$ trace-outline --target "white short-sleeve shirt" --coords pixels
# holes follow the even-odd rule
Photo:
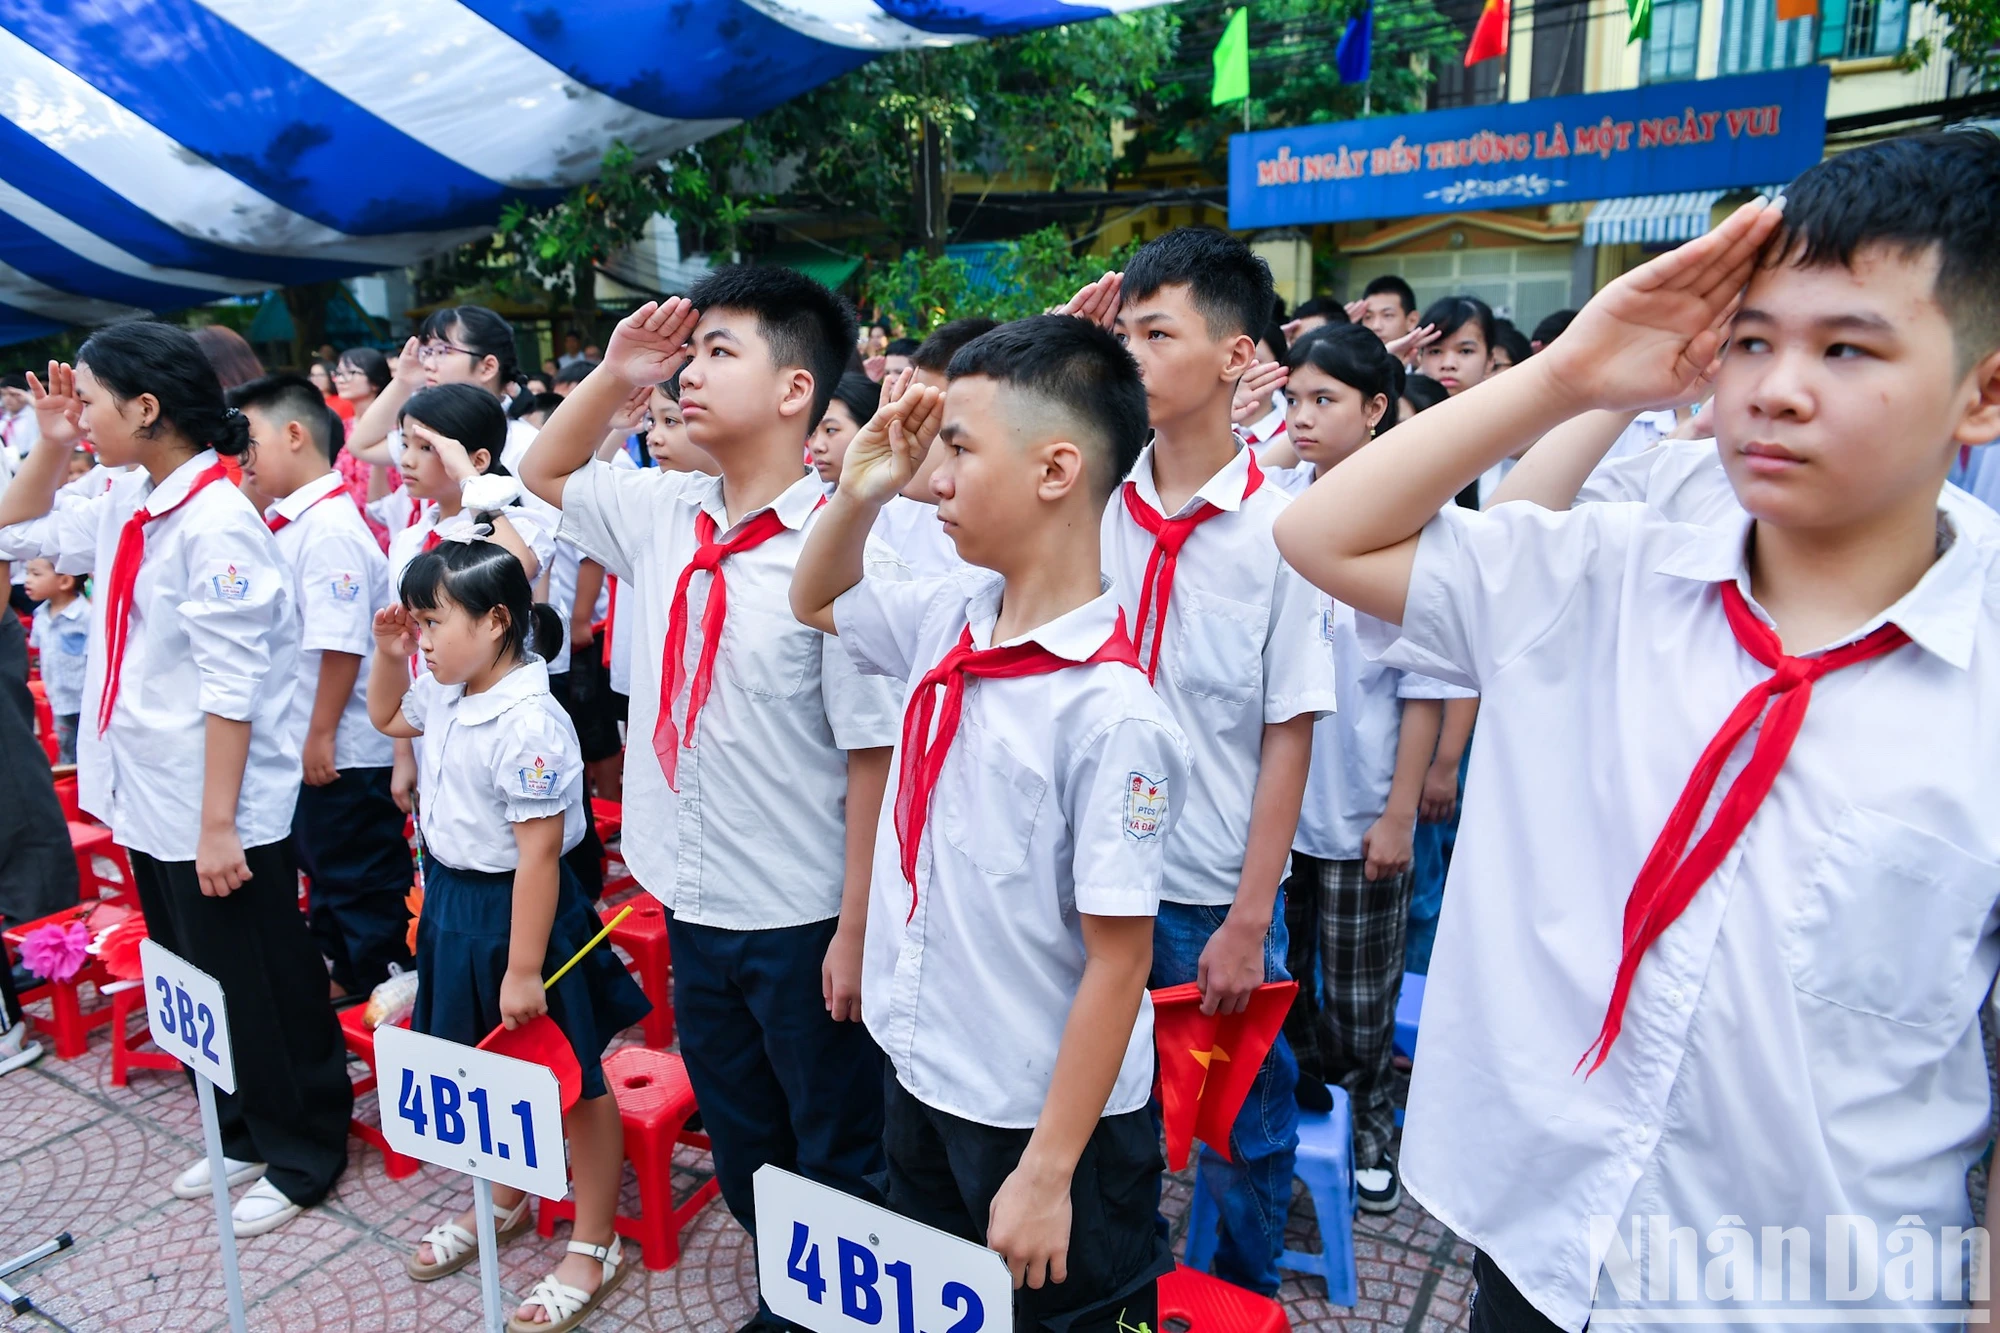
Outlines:
[[[237,489],[221,480],[188,497],[189,488],[218,458],[206,449],[169,474],[157,487],[142,469],[119,476],[104,494],[56,509],[42,518],[0,531],[0,549],[9,558],[49,557],[61,569],[96,574],[107,586],[94,600],[78,738],[79,798],[82,808],[111,827],[118,844],[165,861],[193,861],[200,829],[207,715],[251,723],[250,746],[237,807],[237,834],[246,850],[286,838],[302,776],[300,753],[288,719],[297,671],[299,627],[290,578],[264,520]],[[97,716],[105,680],[104,624],[113,560],[125,520],[143,504],[163,513],[146,527],[145,558],[137,574],[119,687],[108,729],[100,737]]]
[[[418,765],[419,818],[426,854],[456,869],[500,873],[518,869],[519,857],[513,824],[560,814],[563,820],[562,851],[572,850],[584,837],[585,817],[580,746],[571,720],[549,692],[546,665],[532,657],[481,694],[466,696],[463,685],[443,686],[427,671],[412,684],[401,705],[405,719],[423,733],[414,741]]]
[[[274,535],[278,552],[293,574],[293,590],[301,621],[301,647],[291,720],[296,743],[303,749],[315,704],[323,653],[330,651],[358,655],[361,666],[336,728],[334,763],[340,770],[385,767],[394,763],[393,742],[371,725],[366,703],[367,682],[374,655],[373,615],[388,603],[385,557],[336,471],[327,473],[267,509],[267,519],[288,519]]]
[[[892,746],[901,726],[901,689],[897,682],[860,674],[835,639],[798,623],[788,600],[793,571],[822,496],[817,477],[803,476],[771,504],[787,531],[724,562],[728,615],[692,746],[677,756],[678,794],[670,788],[653,748],[669,614],[677,580],[697,552],[696,514],[708,512],[723,540],[762,509],[730,524],[717,476],[650,469],[629,471],[595,461],[566,481],[563,535],[621,579],[620,600],[633,653],[624,803],[650,817],[627,825],[621,845],[632,874],[684,921],[729,929],[766,929],[811,923],[838,915],[844,878],[847,750]],[[700,624],[713,578],[697,572],[689,587],[684,686],[673,707],[682,722],[702,642]],[[871,543],[870,569],[888,572],[903,569],[883,547]]]
[[[1819,681],[1790,755],[1738,843],[1641,963],[1609,1062],[1588,1078],[1575,1066],[1598,1032],[1620,957],[1624,906],[1641,867],[1704,748],[1744,693],[1771,674],[1735,642],[1716,585],[1731,580],[1749,597],[1742,512],[1707,527],[1673,523],[1642,504],[1588,504],[1563,514],[1512,503],[1482,514],[1447,506],[1421,533],[1402,627],[1382,659],[1477,688],[1483,700],[1409,1100],[1401,1169],[1412,1194],[1449,1228],[1487,1252],[1539,1310],[1569,1330],[1624,1301],[1613,1281],[1598,1282],[1613,1228],[1626,1246],[1658,1216],[1668,1229],[1806,1228],[1814,1296],[1825,1297],[1827,1218],[1863,1216],[1885,1235],[1908,1215],[1930,1228],[1971,1225],[1964,1175],[1990,1137],[1988,1075],[1978,1016],[1999,967],[2000,829],[1990,806],[2000,770],[2000,548],[1965,537],[1941,507],[1942,554],[1910,593],[1847,640],[1894,621],[1913,642]],[[1684,1292],[1688,1308],[1744,1309],[1702,1285]],[[1721,793],[1746,761],[1747,741],[1722,774]]]
[[[1251,453],[1245,448],[1198,490],[1181,515],[1207,501],[1224,512],[1198,525],[1180,552],[1165,622],[1156,685],[1192,748],[1193,777],[1176,836],[1168,846],[1164,901],[1221,906],[1234,901],[1247,845],[1252,801],[1261,763],[1264,725],[1336,708],[1334,685],[1318,646],[1316,592],[1280,557],[1270,529],[1291,498],[1268,481],[1245,498]],[[1129,517],[1122,496],[1114,494],[1102,521],[1103,565],[1135,636],[1139,637],[1138,604],[1154,538]],[[1150,444],[1130,474],[1144,500],[1158,510]],[[1150,630],[1141,657],[1150,656]]]
[[[893,498],[879,511],[873,531],[919,580],[942,577],[966,568],[965,562],[959,557],[955,544],[942,526],[936,506],[899,495]]]
[[[79,593],[60,609],[50,600],[35,608],[29,642],[39,651],[39,669],[51,711],[57,716],[79,716],[86,675],[91,603]]]
[[[1163,702],[1133,667],[1102,662],[1018,679],[968,679],[959,729],[943,765],[918,854],[916,900],[902,873],[893,797],[885,800],[876,839],[863,972],[863,1016],[906,1089],[927,1105],[981,1124],[1030,1128],[1039,1118],[1086,959],[1079,916],[1152,916],[1156,912],[1164,862],[1189,785],[1186,742]],[[949,579],[898,583],[867,577],[834,604],[840,640],[862,668],[914,684],[972,628],[975,647],[990,647],[1001,600],[1001,576],[973,569]],[[1034,642],[1071,661],[1085,661],[1102,647],[1120,617],[1116,599],[1109,593],[1007,644]],[[1147,1103],[1154,1070],[1150,1000],[1140,1010],[1104,1114],[1135,1111]]]

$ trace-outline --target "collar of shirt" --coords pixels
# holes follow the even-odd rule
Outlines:
[[[156,486],[148,485],[141,489],[140,504],[156,516],[171,508],[187,495],[193,483],[218,457],[213,450],[204,449],[179,466]]]
[[[1281,395],[1273,395],[1271,410],[1248,426],[1240,429],[1255,443],[1268,443],[1275,438],[1279,428],[1287,423],[1287,411],[1285,401]]]
[[[508,673],[487,690],[477,695],[465,695],[463,684],[449,687],[447,699],[456,698],[456,718],[462,724],[477,725],[499,718],[508,708],[524,700],[549,691],[549,680],[546,664],[539,658],[531,657],[520,666]]]
[[[992,641],[1005,584],[997,578],[973,594],[967,601],[967,616],[976,648],[1009,647],[1032,642],[1069,661],[1085,662],[1102,648],[1118,624],[1119,604],[1108,579],[1100,578],[1100,596],[1023,634],[996,645]]]
[[[1239,509],[1244,501],[1251,453],[1249,449],[1239,447],[1229,461],[1201,486],[1180,510],[1165,517],[1176,518],[1186,516],[1204,501],[1222,511],[1233,512]],[[1155,481],[1153,463],[1155,445],[1147,444],[1128,479],[1136,484],[1140,498],[1157,511],[1164,512]]]
[[[1940,511],[1939,528],[1942,552],[1913,588],[1893,604],[1837,641],[1805,656],[1811,656],[1860,639],[1885,622],[1894,622],[1919,646],[1958,669],[1969,669],[1978,621],[1983,608],[1989,551],[1972,540],[1960,540],[1952,517]],[[1740,511],[1706,527],[1693,530],[1685,543],[1660,559],[1655,567],[1657,573],[1709,583],[1735,581],[1753,612],[1770,624],[1770,619],[1752,595],[1747,564],[1748,541],[1752,519]]]
[[[766,509],[774,510],[787,529],[799,531],[825,498],[817,473],[803,475],[769,504],[744,514],[735,524],[730,524],[722,492],[722,479],[718,476],[707,476],[689,483],[677,497],[683,503],[708,513],[717,524],[717,540],[725,540],[734,532]]]
[[[265,510],[265,518],[280,517],[294,522],[317,501],[344,487],[345,481],[337,471],[331,471],[322,477],[303,485]]]
[[[91,605],[90,601],[79,593],[67,604],[58,608],[51,602],[43,604],[48,607],[48,613],[51,619],[69,620],[88,619]]]

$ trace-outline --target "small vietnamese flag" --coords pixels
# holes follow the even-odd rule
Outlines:
[[[1197,1137],[1229,1161],[1230,1131],[1259,1069],[1278,1035],[1299,985],[1295,981],[1263,984],[1252,994],[1247,1010],[1235,1015],[1202,1015],[1199,986],[1191,983],[1153,991],[1158,1096],[1162,1107],[1168,1163],[1172,1171],[1185,1168]]]
[[[1510,19],[1510,0],[1485,0],[1464,58],[1464,65],[1468,67],[1485,60],[1505,55],[1508,50]]]

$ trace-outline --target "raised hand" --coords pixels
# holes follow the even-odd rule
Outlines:
[[[1589,301],[1566,332],[1538,356],[1543,371],[1582,408],[1630,410],[1664,402],[1687,402],[1697,395],[1697,386],[1717,365],[1738,300],[1763,247],[1782,221],[1782,201],[1768,203],[1760,199],[1743,205],[1715,229],[1617,278]]]
[[[1362,298],[1345,303],[1344,310],[1350,323],[1360,324],[1366,311],[1366,299]]]
[[[26,378],[42,441],[65,446],[73,445],[82,435],[81,418],[83,406],[76,394],[74,369],[67,364],[51,360],[47,367],[47,386],[30,371]]]
[[[1253,365],[1238,382],[1231,409],[1232,423],[1239,425],[1247,425],[1265,416],[1270,410],[1270,396],[1287,382],[1289,372],[1281,362],[1260,362]]]
[[[1443,332],[1430,325],[1424,325],[1386,344],[1386,350],[1399,360],[1406,361],[1441,338]]]
[[[632,432],[645,416],[653,386],[650,382],[635,385],[629,395],[612,416],[607,428],[608,432],[622,437]]]
[[[462,443],[453,438],[445,436],[412,417],[405,417],[403,428],[406,441],[415,440],[425,444],[435,452],[448,477],[462,486],[464,482],[480,474]]]
[[[1099,278],[1081,288],[1069,302],[1052,309],[1048,313],[1070,315],[1092,321],[1109,330],[1113,326],[1122,301],[1122,272],[1107,272]]]
[[[903,383],[896,395],[885,390],[878,410],[851,441],[841,470],[840,493],[870,505],[885,505],[915,476],[943,422],[943,393],[934,387],[916,384],[903,375],[894,377]]]
[[[397,602],[376,611],[371,628],[378,651],[404,662],[417,651],[415,627],[403,603]]]
[[[394,362],[393,379],[412,389],[419,389],[425,386],[425,375],[420,354],[420,340],[413,336],[407,340]]]
[[[669,380],[692,356],[687,346],[700,314],[685,297],[675,297],[661,303],[647,302],[616,325],[607,344],[600,369],[628,383],[650,385]]]

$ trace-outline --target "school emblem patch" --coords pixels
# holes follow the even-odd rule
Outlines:
[[[1139,771],[1129,771],[1126,782],[1124,808],[1124,835],[1136,842],[1158,837],[1167,814],[1169,798],[1167,781],[1163,778],[1154,778]]]
[[[234,565],[230,564],[223,569],[211,575],[209,581],[216,597],[229,601],[244,601],[247,597],[250,586],[248,578],[240,573]]]
[[[531,766],[525,766],[517,770],[521,796],[537,799],[546,799],[553,794],[560,775],[558,770],[546,766],[543,758],[537,756]]]
[[[1321,609],[1319,616],[1319,630],[1323,641],[1330,645],[1336,642],[1336,614],[1333,605],[1327,605]]]
[[[330,591],[335,601],[343,603],[352,603],[357,601],[362,590],[362,586],[351,573],[344,572],[329,581]]]

